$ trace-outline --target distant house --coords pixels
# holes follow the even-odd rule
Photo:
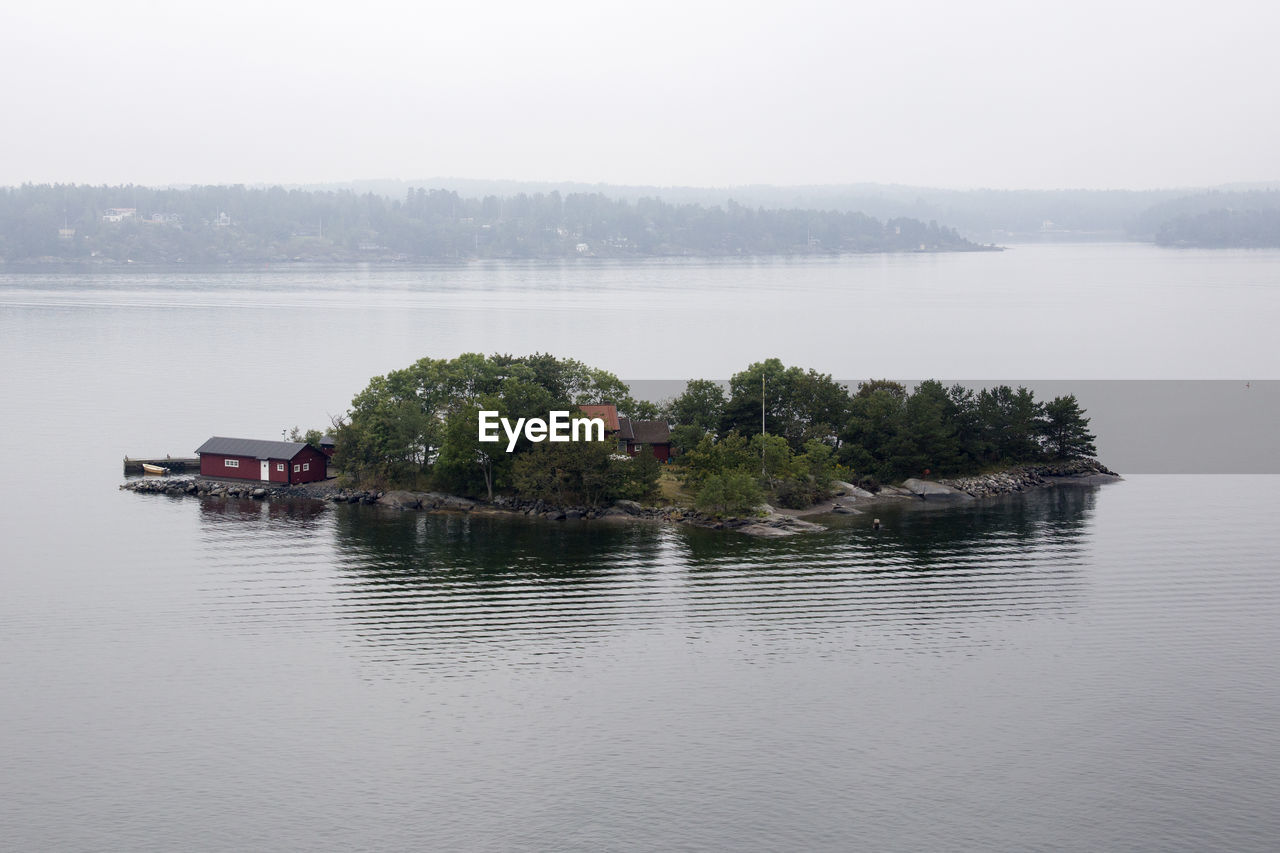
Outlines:
[[[627,453],[632,456],[639,454],[643,447],[649,447],[654,457],[665,464],[671,457],[671,441],[670,428],[667,422],[659,420],[640,421],[619,416],[620,439],[627,441]]]
[[[291,484],[319,481],[326,478],[328,457],[320,450],[304,442],[290,442],[218,437],[212,437],[195,451],[200,459],[200,472],[201,476]]]
[[[332,435],[327,434],[322,436],[319,441],[319,448],[327,457],[331,457],[335,454],[336,442]]]
[[[592,404],[579,407],[584,414],[592,418],[600,418],[605,422],[606,438],[618,441],[618,452],[633,456],[637,455],[643,446],[649,446],[655,458],[663,462],[669,461],[671,454],[670,426],[664,421],[643,421],[633,420],[617,414],[616,406],[609,404]]]
[[[133,220],[136,216],[136,208],[107,208],[101,217],[103,222],[117,223],[127,220]]]

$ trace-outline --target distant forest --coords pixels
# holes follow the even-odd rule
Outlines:
[[[1220,211],[1248,211],[1280,209],[1280,184],[1232,185],[1212,189],[1100,190],[1061,189],[1047,190],[948,189],[882,184],[857,184],[785,187],[753,185],[726,188],[670,187],[470,180],[451,178],[433,178],[420,180],[418,185],[437,186],[469,196],[509,196],[516,193],[591,192],[629,201],[657,196],[672,204],[725,205],[731,199],[750,208],[856,211],[881,220],[910,219],[943,223],[966,238],[982,244],[1039,241],[1121,240],[1159,243],[1161,228],[1176,218]],[[1181,231],[1181,245],[1260,245],[1248,228],[1242,228],[1238,238],[1219,230],[1207,229],[1202,242]],[[385,180],[326,185],[311,188],[370,191],[396,198],[404,195],[406,183]],[[1280,240],[1273,230],[1271,240]]]
[[[615,199],[600,193],[522,193],[466,198],[451,190],[410,188],[398,199],[372,192],[221,186],[163,189],[129,186],[28,185],[0,190],[0,258],[9,261],[196,263],[287,261],[423,260],[713,255],[828,254],[851,252],[975,251],[987,248],[965,239],[950,228],[903,217],[883,221],[851,211],[749,208],[728,200],[724,205],[664,202],[655,198]]]

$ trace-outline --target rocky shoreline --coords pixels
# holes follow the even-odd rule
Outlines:
[[[820,525],[770,510],[762,516],[747,518],[732,517],[720,518],[676,506],[645,507],[634,501],[618,500],[608,507],[560,506],[544,502],[499,495],[492,504],[435,492],[361,490],[341,487],[335,480],[291,486],[270,486],[253,483],[238,483],[194,477],[139,478],[121,485],[120,489],[142,494],[162,494],[173,497],[184,496],[265,500],[272,499],[309,499],[348,504],[376,505],[402,511],[436,511],[487,514],[515,514],[555,521],[610,519],[675,523],[719,530],[734,530],[750,535],[773,538],[826,529]]]
[[[848,483],[836,482],[835,497],[804,510],[779,511],[764,504],[756,517],[717,517],[673,505],[647,507],[633,501],[619,500],[607,507],[560,506],[541,501],[500,495],[491,503],[434,492],[360,490],[343,487],[335,480],[288,486],[276,486],[192,477],[145,478],[129,481],[119,488],[137,493],[236,499],[309,499],[348,504],[377,505],[403,511],[518,514],[553,521],[594,520],[631,520],[682,524],[709,529],[732,530],[759,537],[774,538],[827,529],[802,517],[833,514],[861,514],[864,508],[896,502],[963,502],[1012,494],[1063,484],[1092,485],[1116,481],[1122,478],[1096,460],[1085,459],[1059,463],[1019,466],[996,472],[967,477],[938,480],[909,479],[896,486],[883,486],[875,494]]]

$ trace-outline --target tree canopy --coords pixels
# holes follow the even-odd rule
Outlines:
[[[827,494],[834,479],[854,479],[871,485],[913,476],[957,476],[1004,465],[1074,458],[1096,453],[1088,418],[1073,395],[1040,403],[1028,388],[1001,385],[976,391],[927,379],[911,389],[890,380],[867,380],[851,391],[830,376],[769,359],[754,363],[730,378],[727,395],[721,383],[697,378],[663,407],[686,487],[706,506],[737,507],[761,494],[786,506],[807,506]],[[477,430],[478,412],[493,409],[512,421],[590,404],[614,404],[622,417],[653,419],[656,406],[633,398],[627,385],[610,372],[541,352],[525,356],[466,353],[451,359],[426,359],[374,379],[354,397],[349,412],[336,428],[337,463],[358,479],[400,484],[421,483],[463,494],[486,497],[505,492],[560,502],[594,503],[621,497],[642,498],[655,493],[659,465],[648,453],[632,458],[618,453],[616,440],[554,444],[519,437],[510,454],[504,445],[480,442]],[[757,488],[744,487],[746,476]]]

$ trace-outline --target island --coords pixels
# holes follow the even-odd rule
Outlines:
[[[889,380],[868,380],[851,389],[828,375],[769,359],[750,365],[725,382],[691,379],[681,395],[658,403],[635,399],[626,383],[608,371],[545,353],[520,356],[467,353],[451,359],[426,359],[371,380],[324,436],[317,430],[292,432],[298,448],[331,444],[340,479],[300,484],[133,481],[133,490],[248,497],[307,496],[409,509],[498,510],[561,520],[627,517],[652,518],[778,536],[817,527],[800,516],[852,513],[879,502],[909,500],[928,502],[968,501],[1066,481],[1095,483],[1117,478],[1098,460],[1089,421],[1073,394],[1039,402],[1027,388],[1002,385],[978,391],[929,379],[909,388]],[[555,439],[556,416],[570,414],[599,426]],[[498,436],[495,424],[500,412],[508,435]]]

